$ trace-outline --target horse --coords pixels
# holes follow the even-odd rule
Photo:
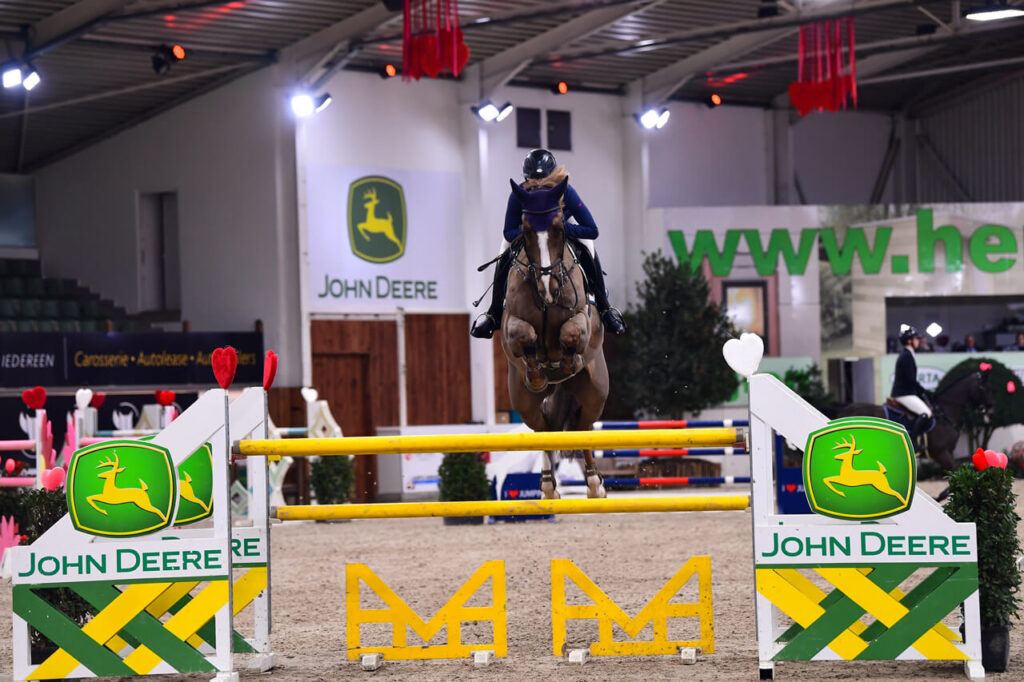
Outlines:
[[[536,431],[590,430],[603,411],[609,389],[609,379],[603,351],[604,330],[595,306],[588,301],[582,272],[572,246],[566,239],[562,202],[568,181],[567,177],[553,187],[539,186],[529,192],[510,180],[512,189],[523,205],[522,237],[511,246],[512,268],[506,290],[506,305],[501,327],[501,343],[508,362],[508,385],[512,406],[522,417],[525,424]],[[540,488],[545,499],[559,498],[553,469],[562,452],[545,452]],[[605,498],[606,494],[591,451],[583,450],[588,498]]]
[[[985,372],[980,371],[968,373],[935,394],[933,409],[935,420],[935,426],[925,437],[925,452],[948,473],[953,470],[955,461],[954,450],[965,422],[965,415],[968,409],[978,409],[982,414],[983,418],[987,419],[993,407],[993,400]],[[854,403],[840,410],[839,417],[866,416],[889,418],[884,407],[866,403]]]

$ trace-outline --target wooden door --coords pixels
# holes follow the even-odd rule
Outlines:
[[[365,353],[318,353],[313,355],[313,381],[321,399],[327,400],[342,429],[343,436],[358,436],[375,435],[371,412],[369,379],[370,355]],[[375,455],[360,455],[355,457],[355,481],[352,501],[359,502],[373,502],[376,496],[377,484],[377,464]]]

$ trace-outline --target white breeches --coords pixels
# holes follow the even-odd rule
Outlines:
[[[921,415],[932,416],[932,411],[925,401],[915,395],[908,395],[904,396],[893,396],[893,398],[903,406],[916,415]]]

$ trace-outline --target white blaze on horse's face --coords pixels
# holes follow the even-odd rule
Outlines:
[[[551,261],[550,254],[548,248],[548,231],[535,233],[537,234],[541,266],[546,269],[545,271],[550,273],[550,269]],[[548,303],[552,302],[550,291],[550,274],[545,274],[540,277],[540,283],[542,296]]]

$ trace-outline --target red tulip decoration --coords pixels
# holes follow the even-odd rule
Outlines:
[[[221,388],[227,390],[233,381],[237,367],[237,351],[228,345],[227,347],[215,349],[212,354],[211,359],[212,368],[216,379]]]
[[[30,410],[41,410],[45,405],[47,397],[47,393],[45,388],[41,386],[37,386],[34,388],[23,391],[21,396],[24,403]]]
[[[162,406],[168,406],[172,405],[177,395],[172,391],[157,390],[154,395],[157,403]]]
[[[268,350],[265,356],[263,380],[263,389],[269,391],[275,379],[278,366],[278,355],[272,350]]]
[[[985,450],[978,448],[972,457],[973,464],[976,470],[983,471],[989,467],[1001,468],[1005,469],[1008,463],[1008,458],[1004,453],[1000,453],[990,450]]]

